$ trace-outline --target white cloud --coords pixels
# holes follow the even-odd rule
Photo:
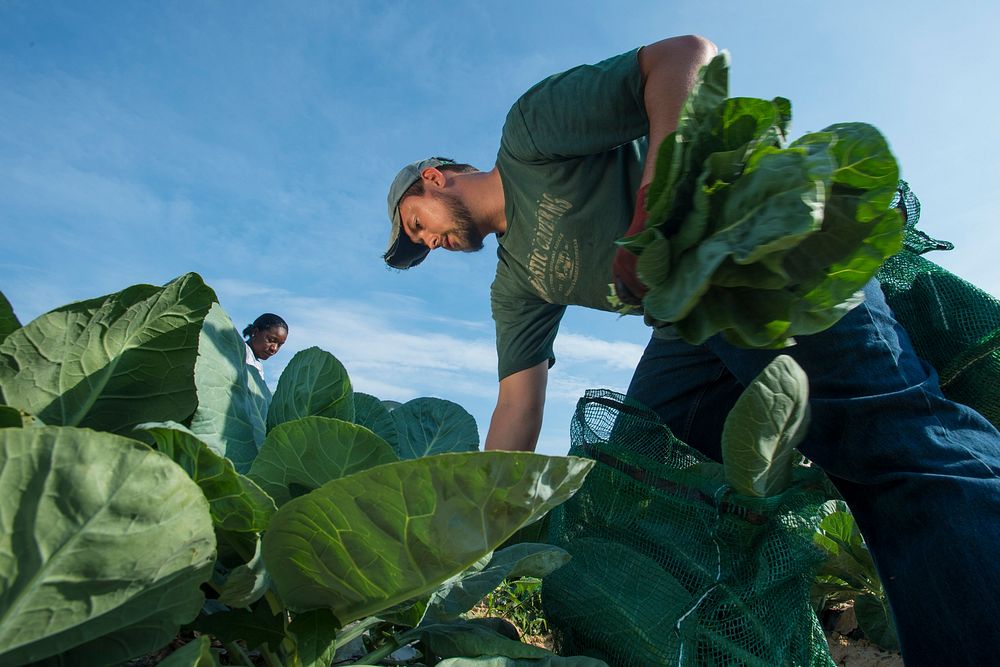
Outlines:
[[[583,334],[577,334],[570,331],[563,331],[557,337],[555,344],[556,359],[582,363],[589,362],[601,363],[618,369],[631,371],[637,364],[644,350],[643,346],[625,341],[610,341]]]

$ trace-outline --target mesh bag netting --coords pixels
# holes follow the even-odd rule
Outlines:
[[[897,319],[910,336],[915,351],[937,371],[942,391],[948,398],[974,408],[1000,429],[1000,300],[920,255],[931,250],[947,250],[953,247],[950,243],[933,239],[915,227],[920,215],[920,204],[906,183],[901,181],[894,205],[904,211],[906,218],[904,249],[885,263],[877,275],[887,300]]]
[[[722,467],[675,438],[652,412],[614,392],[592,389],[579,401],[572,425],[571,454],[597,461],[578,494],[551,512],[548,540],[570,552],[571,561],[544,579],[543,607],[563,655],[589,655],[615,665],[833,665],[824,636],[810,602],[809,592],[817,565],[825,558],[812,539],[831,493],[820,470],[805,468],[788,491],[770,498],[739,497],[722,481]]]

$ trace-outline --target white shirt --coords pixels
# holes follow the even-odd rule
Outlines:
[[[263,380],[264,374],[262,364],[260,360],[255,357],[254,353],[248,343],[246,346],[246,363],[251,366],[257,369],[257,370]]]

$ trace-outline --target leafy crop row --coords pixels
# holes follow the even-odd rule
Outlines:
[[[404,644],[419,643],[426,662],[503,665],[530,658],[542,664],[595,665],[597,660],[561,657],[504,636],[486,620],[466,620],[463,614],[508,577],[541,577],[565,562],[566,554],[555,547],[527,542],[502,548],[513,534],[574,494],[593,463],[587,460],[522,453],[481,453],[475,421],[459,405],[426,397],[400,405],[353,391],[347,371],[333,355],[313,347],[294,355],[272,392],[245,363],[243,340],[201,277],[189,273],[161,287],[140,285],[109,295],[60,307],[21,327],[4,298],[0,312],[0,543],[0,664],[17,665],[52,659],[63,664],[114,665],[165,646],[183,626],[207,633],[170,658],[174,665],[214,664],[207,635],[218,638],[238,657],[244,646],[258,649],[271,665],[329,665],[338,646],[380,624],[394,629],[390,641],[366,657],[372,664]]]

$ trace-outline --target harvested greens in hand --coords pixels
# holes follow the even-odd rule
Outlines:
[[[874,127],[863,123],[838,123],[786,144],[792,104],[786,99],[727,98],[729,57],[724,51],[701,70],[699,81],[683,107],[677,128],[659,147],[656,170],[647,198],[649,217],[644,232],[617,242],[638,256],[638,276],[649,288],[642,305],[647,318],[674,325],[682,339],[697,344],[720,332],[734,346],[777,349],[792,344],[792,336],[812,334],[830,327],[862,300],[860,289],[902,245],[902,218],[890,205],[898,182],[898,166],[884,138]]]

